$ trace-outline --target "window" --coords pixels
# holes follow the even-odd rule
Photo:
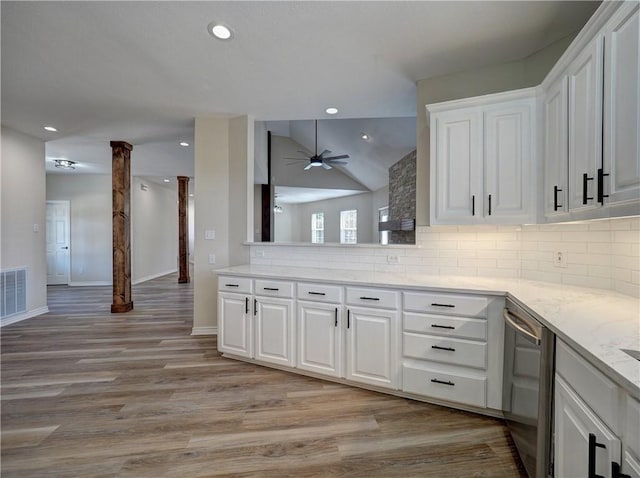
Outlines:
[[[340,212],[340,242],[343,244],[357,244],[357,210],[347,210]]]
[[[384,206],[386,207],[379,208],[378,211],[379,218],[379,222],[385,222],[389,220],[389,206]],[[379,236],[380,244],[385,245],[389,244],[389,237],[390,231],[380,231]]]
[[[324,243],[324,212],[319,212],[317,213],[313,213],[311,217],[311,243]]]

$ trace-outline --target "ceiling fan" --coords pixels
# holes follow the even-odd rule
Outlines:
[[[317,120],[315,120],[315,154],[309,157],[305,151],[298,150],[298,152],[308,157],[303,158],[283,158],[286,159],[307,161],[310,163],[305,166],[304,170],[308,170],[314,167],[321,167],[326,170],[332,169],[332,165],[346,165],[348,162],[340,160],[349,158],[349,154],[345,154],[334,156],[324,156],[331,153],[331,151],[326,149],[319,154],[317,151]],[[293,165],[298,163],[289,163]]]

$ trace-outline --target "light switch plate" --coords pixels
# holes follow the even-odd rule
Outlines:
[[[215,238],[215,230],[205,230],[205,240],[214,240]]]
[[[209,254],[209,261],[208,259],[209,264],[215,264],[216,260],[216,258],[215,254]]]

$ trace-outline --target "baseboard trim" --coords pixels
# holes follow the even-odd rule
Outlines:
[[[0,320],[0,327],[4,327],[4,326],[19,322],[33,317],[44,314],[49,312],[48,306],[44,306],[19,314],[14,315]]]
[[[170,274],[175,273],[179,270],[177,269],[178,268],[166,271],[155,274],[149,275],[135,280],[131,283],[134,285],[164,276]]]
[[[218,335],[218,327],[194,327],[193,326],[191,335]]]
[[[74,287],[95,286],[111,286],[113,282],[109,281],[70,281],[67,286]]]

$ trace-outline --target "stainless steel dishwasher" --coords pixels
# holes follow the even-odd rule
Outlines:
[[[546,478],[553,476],[552,455],[552,433],[553,381],[555,358],[555,335],[521,307],[507,299],[504,311],[505,332],[504,347],[503,400],[504,416],[521,459],[530,478]]]

